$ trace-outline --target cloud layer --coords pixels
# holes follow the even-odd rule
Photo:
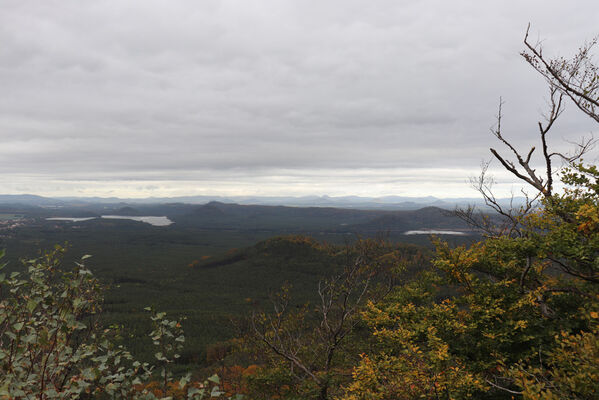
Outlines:
[[[29,192],[50,195],[80,195],[156,196],[194,194],[399,194],[461,196],[468,190],[464,181],[478,170],[481,159],[489,159],[488,147],[495,144],[488,132],[501,95],[505,100],[505,134],[523,148],[533,143],[546,92],[543,81],[518,55],[526,25],[532,21],[534,34],[540,34],[549,53],[571,55],[581,43],[597,34],[598,2],[581,0],[564,15],[563,2],[551,1],[451,1],[251,1],[59,1],[29,2],[4,0],[0,18],[0,156],[3,161],[0,185],[6,193]],[[569,108],[551,135],[556,147],[590,132],[592,125]],[[505,189],[512,185],[508,175],[499,173]]]

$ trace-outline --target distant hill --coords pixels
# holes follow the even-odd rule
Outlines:
[[[130,206],[126,206],[119,209],[114,212],[114,215],[125,216],[141,216],[146,214],[137,209]]]
[[[427,207],[417,210],[402,211],[370,210],[361,210],[326,207],[298,207],[243,205],[212,202],[201,206],[192,206],[189,212],[177,215],[167,215],[180,226],[199,227],[204,229],[270,231],[307,234],[324,233],[333,233],[372,236],[378,233],[402,234],[411,230],[445,230],[460,231],[470,235],[473,231],[465,222],[446,210],[436,207]]]
[[[446,210],[436,207],[426,207],[418,210],[390,212],[379,216],[365,223],[352,226],[351,228],[363,233],[384,232],[403,232],[413,230],[420,230],[424,229],[431,230],[447,230],[470,231],[472,228],[466,223]]]
[[[22,205],[43,207],[44,206],[62,206],[66,203],[63,201],[58,199],[50,198],[34,195],[27,194],[11,195],[0,195],[0,204],[7,205]]]
[[[356,209],[387,210],[413,210],[431,206],[448,209],[452,209],[458,206],[474,205],[485,206],[480,198],[437,198],[432,196],[420,197],[394,196],[371,197],[351,196],[301,196],[297,197],[283,196],[188,196],[168,198],[164,197],[136,198],[130,198],[72,197],[51,198],[27,194],[18,195],[0,195],[0,204],[24,204],[32,206],[49,207],[84,207],[112,206],[116,204],[143,205],[172,204],[207,204],[211,202],[232,203],[243,205],[285,206],[294,207],[326,207]],[[515,205],[522,203],[524,199],[517,196],[514,200]],[[511,199],[499,199],[500,203],[508,205]]]
[[[446,209],[430,206],[414,210],[397,210],[363,209],[332,207],[309,207],[258,205],[247,205],[212,201],[202,205],[179,203],[155,203],[151,204],[135,203],[78,203],[74,204],[64,203],[59,206],[38,206],[27,204],[0,203],[0,213],[19,213],[33,217],[45,218],[52,217],[97,217],[103,215],[138,216],[166,216],[180,228],[228,231],[270,232],[277,234],[346,234],[371,236],[378,233],[391,233],[399,235],[411,230],[456,230],[468,233],[470,229],[467,224],[455,216]],[[30,202],[40,201],[46,204],[51,203],[34,197],[24,196],[23,199]]]

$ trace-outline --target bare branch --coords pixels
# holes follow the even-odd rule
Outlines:
[[[526,182],[542,193],[546,195],[548,194],[546,186],[543,182],[543,180],[536,175],[535,170],[530,167],[531,157],[535,149],[533,146],[529,151],[525,160],[510,142],[509,142],[503,137],[501,129],[502,115],[502,107],[504,103],[501,98],[498,109],[496,127],[491,129],[492,134],[504,144],[513,153],[517,160],[519,165],[525,170],[526,174],[520,172],[514,163],[501,156],[495,149],[491,148],[490,151],[500,162],[507,170],[520,179]],[[554,121],[559,115],[561,113],[561,109],[553,107],[550,116],[545,132],[552,126]],[[559,105],[561,108],[561,101]]]
[[[388,291],[379,291],[374,279],[383,267],[378,261],[378,257],[392,249],[385,241],[367,240],[358,240],[355,244],[346,246],[345,250],[346,264],[341,272],[318,283],[317,292],[319,299],[317,308],[304,306],[299,312],[289,307],[288,291],[284,287],[281,294],[272,296],[274,313],[254,313],[251,318],[251,324],[254,336],[265,346],[268,351],[290,363],[293,368],[318,385],[320,392],[320,399],[326,399],[329,382],[329,376],[339,350],[343,348],[344,341],[354,330],[359,321],[359,312],[367,300],[375,302],[381,299]]]
[[[558,152],[554,152],[550,154],[550,158],[556,156],[560,158],[567,163],[573,163],[581,159],[583,155],[592,150],[597,142],[597,141],[592,135],[588,138],[582,137],[579,142],[569,141],[565,141],[574,146],[574,151],[570,154],[563,154]]]
[[[501,202],[496,198],[493,190],[493,186],[495,182],[492,176],[488,175],[488,168],[491,162],[483,162],[481,166],[481,172],[479,176],[470,178],[470,183],[474,189],[478,191],[482,196],[486,206],[498,214],[499,218],[477,209],[473,206],[462,208],[456,208],[453,212],[453,214],[467,223],[471,226],[478,229],[487,237],[496,237],[504,235],[513,236],[521,236],[520,228],[522,216],[526,215],[536,208],[537,201],[540,193],[535,196],[531,197],[523,190],[521,190],[524,200],[523,204],[517,206],[513,203],[515,198],[513,192],[507,206]]]
[[[493,387],[512,394],[522,395],[523,393],[524,392],[518,391],[514,391],[504,387],[498,385],[487,379],[486,382]]]
[[[576,55],[571,59],[558,58],[550,60],[543,55],[543,49],[540,43],[531,44],[529,40],[530,25],[529,23],[524,39],[524,44],[528,50],[521,53],[527,62],[544,77],[551,87],[559,91],[570,98],[578,108],[599,123],[599,80],[598,75],[599,67],[592,62],[591,52],[598,40],[598,36],[581,47]]]

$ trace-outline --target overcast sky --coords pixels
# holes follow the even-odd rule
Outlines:
[[[0,0],[0,193],[31,193],[55,196],[109,196],[132,197],[194,195],[432,195],[446,197],[476,196],[465,181],[478,173],[481,161],[490,159],[489,146],[498,146],[489,133],[501,95],[504,100],[504,135],[523,149],[536,141],[536,125],[548,96],[544,82],[519,55],[527,23],[532,23],[532,36],[543,38],[546,54],[570,56],[583,42],[599,34],[599,1],[483,1],[313,0],[165,1]],[[594,125],[568,104],[568,109],[551,133],[551,144],[558,148],[591,132]],[[513,181],[494,164],[502,193],[510,189]]]

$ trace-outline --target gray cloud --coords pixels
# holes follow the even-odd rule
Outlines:
[[[3,160],[0,184],[7,191],[27,191],[45,194],[99,194],[144,195],[183,194],[202,191],[286,193],[349,194],[371,190],[372,194],[413,194],[461,195],[468,175],[474,174],[493,141],[488,133],[500,96],[505,97],[505,134],[521,146],[531,145],[546,92],[543,82],[519,56],[523,34],[529,20],[544,39],[549,53],[570,55],[581,42],[597,34],[598,3],[580,0],[565,19],[562,2],[554,1],[411,1],[199,1],[59,1],[29,2],[4,0],[0,20],[0,156]],[[576,139],[592,130],[592,125],[570,109],[552,132],[555,146],[563,146],[563,139]],[[499,172],[508,187],[512,180]]]

